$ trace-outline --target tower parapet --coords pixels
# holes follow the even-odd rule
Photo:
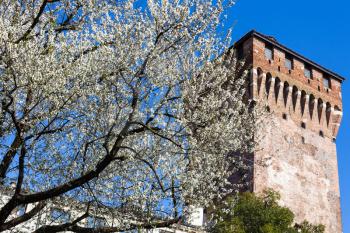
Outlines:
[[[234,45],[252,66],[251,75],[251,88],[252,98],[266,104],[270,110],[284,118],[292,118],[300,127],[309,129],[317,133],[321,136],[328,137],[332,139],[336,138],[342,118],[342,108],[341,85],[344,78],[287,48],[279,43],[272,37],[264,35],[255,31],[251,31]]]

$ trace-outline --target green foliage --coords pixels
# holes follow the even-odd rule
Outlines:
[[[295,224],[295,227],[298,231],[298,233],[322,233],[326,230],[325,229],[324,225],[313,225],[306,221],[305,221],[300,224]]]
[[[213,233],[290,233],[324,233],[324,225],[313,225],[305,221],[301,224],[296,224],[293,226],[294,215],[290,209],[278,205],[278,200],[281,198],[279,194],[271,190],[267,190],[260,197],[252,193],[242,193],[235,199],[229,199],[226,204],[222,206],[218,212],[216,217],[217,223],[212,230]]]

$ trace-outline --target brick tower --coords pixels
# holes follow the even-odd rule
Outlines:
[[[259,129],[257,135],[264,135],[259,143],[259,149],[254,154],[254,161],[251,190],[255,192],[260,192],[267,188],[272,188],[281,194],[281,204],[288,207],[295,213],[296,221],[300,222],[305,219],[314,224],[324,224],[328,233],[342,233],[336,146],[335,142],[342,116],[342,108],[341,85],[344,78],[289,49],[279,43],[272,37],[264,35],[255,31],[251,31],[239,40],[235,45],[239,57],[244,57],[252,69],[250,80],[250,89],[251,97],[258,103],[266,105],[271,124]]]

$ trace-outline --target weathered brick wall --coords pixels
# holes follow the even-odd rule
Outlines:
[[[274,59],[269,61],[264,56],[265,43],[255,38],[253,41],[248,41],[245,43],[252,43],[253,53],[253,65],[252,79],[254,98],[258,100],[267,101],[270,108],[275,112],[279,112],[282,114],[288,114],[295,122],[298,125],[304,124],[306,128],[318,133],[322,132],[326,136],[335,139],[337,135],[341,120],[342,114],[341,84],[337,79],[331,78],[331,89],[324,87],[323,82],[322,73],[316,69],[312,69],[313,79],[307,79],[304,75],[304,64],[300,61],[294,58],[294,69],[289,70],[284,66],[285,58],[285,53],[274,48]],[[266,90],[269,86],[269,91]]]
[[[259,145],[261,149],[255,153],[254,180],[254,192],[260,192],[267,188],[272,188],[281,194],[281,204],[290,208],[296,216],[296,221],[300,222],[306,219],[311,222],[316,224],[320,223],[326,225],[328,233],[341,233],[341,219],[339,198],[338,175],[336,152],[335,144],[329,138],[320,136],[316,133],[300,127],[291,119],[284,120],[280,115],[271,114],[271,124],[266,125],[259,133],[264,135]]]
[[[322,78],[322,73],[318,70],[312,66],[313,79],[307,79],[304,75],[304,62],[301,61],[295,58],[293,59],[294,67],[291,71],[285,67],[285,52],[278,49],[274,47],[274,59],[270,61],[266,59],[264,54],[265,44],[264,42],[256,38],[255,38],[247,43],[253,43],[253,66],[262,68],[262,70],[266,72],[270,72],[274,77],[279,77],[290,82],[291,85],[295,85],[302,88],[306,91],[312,93],[316,96],[335,103],[341,107],[341,83],[337,80],[331,77],[331,89],[327,90],[323,85]]]
[[[259,104],[266,105],[266,109],[270,112],[265,127],[258,127],[257,133],[261,139],[254,155],[254,173],[252,182],[254,192],[260,192],[267,188],[272,188],[281,193],[281,204],[287,206],[295,213],[297,223],[305,219],[313,223],[326,225],[326,233],[342,233],[338,179],[338,172],[335,142],[342,116],[341,83],[338,79],[323,73],[311,65],[313,79],[306,78],[304,74],[305,61],[293,59],[294,67],[290,71],[285,65],[285,55],[286,51],[273,47],[274,59],[268,60],[265,56],[265,42],[252,36],[244,42],[245,54],[252,63],[251,78],[250,76],[252,98]],[[331,77],[331,89],[323,85],[323,75]]]

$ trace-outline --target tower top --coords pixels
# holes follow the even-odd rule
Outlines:
[[[246,41],[252,37],[257,38],[268,44],[277,48],[299,60],[306,64],[307,64],[321,71],[335,79],[339,80],[341,82],[345,80],[345,78],[338,74],[324,67],[294,51],[290,49],[278,42],[276,38],[272,36],[268,36],[256,31],[257,30],[251,30],[240,39],[234,44],[234,47],[237,48],[241,45]]]
[[[251,72],[249,94],[250,98],[267,105],[267,109],[276,114],[282,116],[284,120],[291,119],[302,128],[310,130],[319,134],[320,136],[335,139],[337,135],[342,116],[342,100],[341,87],[342,83],[345,79],[341,76],[306,58],[281,44],[273,37],[262,34],[256,31],[252,30],[240,39],[233,47],[237,52],[238,59],[244,59],[247,65],[252,68]]]

